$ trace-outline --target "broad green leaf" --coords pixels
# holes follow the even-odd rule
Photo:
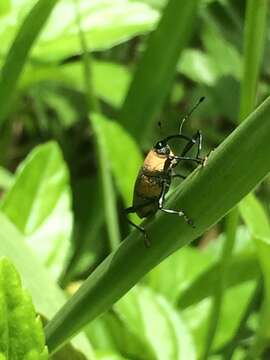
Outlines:
[[[152,29],[156,22],[158,17],[158,12],[148,5],[138,1],[122,0],[94,0],[90,3],[86,0],[80,0],[80,7],[82,11],[83,29],[89,38],[89,45],[91,49],[98,50],[111,47],[136,35],[147,32]],[[43,31],[41,37],[36,46],[35,53],[42,53],[43,58],[57,59],[80,50],[79,43],[76,38],[78,34],[78,30],[75,23],[74,2],[71,0],[67,0],[63,3],[59,2]],[[35,5],[36,0],[17,0],[12,7],[12,11],[5,17],[0,25],[0,39],[3,45],[1,52],[5,52],[12,38],[16,33],[22,21],[30,10]],[[56,54],[43,54],[46,48],[56,50]],[[56,45],[60,45],[59,50]],[[62,39],[63,44],[59,43]]]
[[[147,5],[139,2],[131,2],[127,0],[93,0],[90,2],[86,0],[80,0],[81,24],[90,50],[99,50],[106,49],[129,39],[136,35],[148,32],[153,28],[158,18],[158,12]],[[57,6],[34,51],[34,56],[44,59],[58,61],[64,58],[72,55],[81,53],[81,48],[79,40],[78,31],[74,16],[74,2],[71,0],[66,0]]]
[[[0,213],[0,256],[5,256],[11,259],[21,275],[24,285],[31,293],[36,310],[48,318],[50,318],[59,307],[65,303],[65,296],[51,279],[49,275],[36,258],[24,241],[23,235],[18,230],[9,220],[4,214]],[[44,290],[46,290],[46,299],[44,296]]]
[[[178,313],[176,313],[169,303],[165,299],[158,295],[156,295],[149,289],[142,287],[138,287],[133,289],[122,299],[117,303],[114,308],[120,318],[132,333],[139,337],[142,341],[146,340],[153,354],[155,359],[183,359],[187,358],[191,360],[196,358],[195,348],[188,328],[183,320]]]
[[[176,305],[179,295],[185,291],[201,273],[207,272],[208,269],[215,259],[215,257],[205,252],[196,250],[195,248],[187,247],[177,251],[152,270],[146,277],[146,283],[157,292],[159,292],[174,304]]]
[[[26,290],[23,289],[21,283],[18,273],[10,261],[6,258],[0,258],[0,307],[1,311],[0,326],[0,355],[5,359],[35,359],[44,360],[48,359],[48,352],[45,343],[45,338],[40,319],[36,314],[30,297]]]
[[[219,323],[213,345],[213,350],[216,350],[226,344],[233,336],[249,302],[250,297],[254,290],[255,286],[255,282],[247,282],[226,290],[222,305]],[[205,346],[205,339],[208,327],[209,314],[211,307],[211,298],[206,298],[203,300],[185,309],[182,313],[184,318],[192,332],[199,355]]]
[[[178,68],[179,72],[196,82],[208,85],[210,86],[214,84],[217,78],[217,75],[215,69],[212,65],[209,55],[205,53],[200,50],[194,49],[186,49],[183,53],[178,64]]]
[[[187,44],[192,33],[193,23],[195,20],[198,1],[194,0],[187,1],[169,0],[167,6],[164,10],[162,17],[156,29],[151,35],[149,39],[148,45],[135,72],[132,82],[120,114],[120,123],[139,141],[143,142],[154,120],[161,108],[171,86],[176,71],[176,67],[180,54]]]
[[[202,29],[202,39],[204,47],[204,51],[195,49],[188,49],[183,52],[183,54],[178,63],[178,71],[194,81],[210,86],[215,85],[219,79],[228,75],[240,80],[242,69],[241,57],[234,46],[223,38],[222,34],[212,25],[209,24]]]
[[[213,295],[219,280],[218,275],[220,254],[225,238],[225,234],[221,234],[220,236],[203,249],[191,247],[186,247],[176,252],[156,267],[146,276],[145,281],[150,287],[164,296],[175,305],[183,309]],[[229,288],[237,285],[257,278],[259,274],[259,267],[254,252],[254,248],[248,232],[245,228],[239,227],[237,231],[237,245],[234,250],[234,255],[229,266],[227,280]]]
[[[130,81],[130,74],[127,69],[123,66],[116,64],[108,62],[100,61],[94,61],[92,65],[93,81],[93,85],[96,95],[105,101],[113,105],[113,106],[120,107],[126,94]]]
[[[66,301],[66,297],[59,287],[52,280],[49,274],[40,263],[25,243],[22,235],[13,224],[9,221],[7,217],[0,212],[0,257],[4,256],[10,259],[20,273],[24,285],[31,294],[35,308],[40,313],[50,319],[54,314]],[[83,335],[83,333],[74,339],[74,344],[82,351],[86,354],[89,355],[91,360],[93,352],[89,343]]]
[[[270,254],[270,226],[268,217],[261,204],[254,195],[250,194],[240,202],[239,207],[241,215],[255,241],[258,259],[260,264],[264,279],[264,299],[261,312],[259,336],[263,338],[266,343],[270,338],[269,322],[270,316],[269,306],[270,298],[270,264],[269,260]]]
[[[99,98],[113,106],[118,107],[122,104],[125,95],[130,81],[130,74],[125,67],[116,63],[101,61],[92,61],[91,64],[93,86],[95,93]],[[40,65],[29,63],[21,77],[20,89],[23,90],[38,83],[48,81],[77,90],[81,92],[85,92],[85,82],[82,64],[79,60],[78,62],[61,65]],[[45,102],[53,104],[53,96],[55,91],[48,92],[43,87],[42,94]],[[46,99],[49,95],[50,99]]]
[[[194,220],[195,228],[188,226],[183,219],[177,219],[173,216],[159,212],[156,217],[145,222],[144,225],[151,240],[151,249],[145,249],[142,239],[142,235],[133,230],[123,243],[100,264],[73,296],[46,326],[46,332],[47,344],[51,350],[55,350],[81,328],[110,307],[133,286],[143,276],[176,250],[186,245],[198,237],[207,229],[218,221],[258,184],[267,176],[270,170],[270,144],[269,140],[270,124],[267,120],[270,115],[270,97],[263,102],[210,156],[205,167],[199,167],[184,181],[175,190],[167,203],[168,208],[177,209],[185,209],[186,213]]]
[[[95,122],[99,128],[99,136],[103,137],[102,141],[104,149],[106,150],[108,157],[107,161],[109,162],[119,191],[127,207],[132,205],[133,189],[136,177],[143,161],[139,148],[131,136],[114,120],[106,118],[100,115],[94,115]]]
[[[1,209],[25,236],[28,243],[37,255],[41,262],[50,268],[53,274],[57,277],[61,271],[67,255],[72,227],[71,199],[69,184],[68,171],[63,159],[61,152],[57,144],[53,142],[36,147],[21,165],[16,173],[15,181],[10,189],[6,194],[1,205]]]
[[[202,38],[203,44],[208,56],[211,68],[216,72],[216,76],[220,78],[223,76],[230,75],[236,78],[236,79],[240,79],[242,72],[242,60],[240,55],[236,48],[232,44],[228,42],[222,34],[216,27],[212,26],[208,23],[205,27],[202,32]]]
[[[201,301],[206,298],[214,295],[215,288],[217,287],[220,280],[218,276],[220,269],[220,264],[218,263],[211,266],[210,268],[203,272],[181,292],[179,296],[178,303],[179,307],[183,309],[195,304]],[[260,271],[258,264],[254,256],[244,256],[239,255],[232,258],[228,267],[227,276],[227,289],[249,281],[255,280],[259,277]]]
[[[164,298],[154,293],[151,289],[142,286],[138,286],[134,288],[113,307],[113,313],[109,313],[104,315],[105,326],[108,336],[114,340],[116,348],[123,354],[127,354],[127,357],[145,359],[196,359],[195,350],[192,338],[190,335],[189,330],[182,318]],[[95,321],[87,330],[91,340],[91,333],[95,334]],[[108,344],[103,344],[103,350],[106,350]]]
[[[14,179],[13,180],[13,175],[7,170],[3,167],[0,167],[0,190],[6,190],[10,188],[12,184]]]
[[[2,0],[0,4],[0,17],[6,14],[11,9],[11,5],[10,0]]]

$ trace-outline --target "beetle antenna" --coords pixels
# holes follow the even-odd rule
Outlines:
[[[179,134],[183,133],[182,132],[182,129],[185,121],[188,120],[191,115],[198,106],[202,103],[205,98],[204,96],[202,97],[198,100],[198,101],[193,107],[184,117],[181,122],[179,129]]]
[[[163,136],[162,125],[161,121],[158,121],[158,125],[161,137]]]

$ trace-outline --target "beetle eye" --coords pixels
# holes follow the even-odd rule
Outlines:
[[[155,146],[156,149],[161,149],[165,146],[164,145],[160,140]]]

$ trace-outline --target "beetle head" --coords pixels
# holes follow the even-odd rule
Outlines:
[[[161,155],[169,155],[171,151],[169,146],[166,141],[162,140],[158,141],[154,147],[154,148],[156,152],[157,153]]]

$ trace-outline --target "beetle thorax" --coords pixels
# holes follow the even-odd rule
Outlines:
[[[151,149],[147,155],[146,157],[143,165],[144,169],[150,172],[164,172],[166,169],[174,167],[176,164],[176,160],[172,158],[174,157],[174,153],[170,150],[170,152],[168,155],[156,153],[158,152],[154,149]]]

